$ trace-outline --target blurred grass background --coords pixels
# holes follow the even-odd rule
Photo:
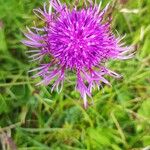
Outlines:
[[[30,26],[34,25],[35,17],[32,12],[33,8],[42,7],[44,0],[0,0],[0,150],[74,150],[141,150],[150,145],[150,0],[117,0],[113,9],[113,20],[112,27],[122,35],[126,34],[125,41],[129,44],[135,44],[136,54],[133,59],[125,61],[114,61],[107,64],[111,69],[123,74],[123,79],[119,80],[109,79],[113,87],[104,86],[103,90],[93,92],[94,105],[85,110],[82,106],[82,101],[78,93],[74,91],[74,83],[65,83],[63,90],[60,94],[54,92],[50,92],[51,86],[44,87],[44,86],[37,87],[34,85],[37,81],[28,76],[27,71],[36,65],[30,64],[25,53],[29,49],[19,42],[24,38],[22,33],[25,29],[26,25]],[[103,7],[109,1],[103,0]],[[64,0],[69,4],[71,2]]]

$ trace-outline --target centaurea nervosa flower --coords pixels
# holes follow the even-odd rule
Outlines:
[[[100,87],[102,82],[106,84],[110,84],[104,77],[104,75],[109,75],[118,78],[121,76],[105,67],[104,62],[105,62],[111,59],[127,59],[132,57],[132,54],[128,54],[131,48],[126,46],[121,42],[122,38],[115,36],[111,31],[110,27],[111,19],[105,15],[107,13],[108,5],[102,10],[98,4],[93,4],[91,0],[84,1],[85,5],[84,8],[77,9],[77,7],[70,8],[65,4],[61,4],[59,0],[51,0],[47,11],[46,4],[44,4],[44,9],[35,9],[34,12],[38,17],[44,21],[45,25],[41,28],[33,27],[34,32],[27,28],[28,32],[24,34],[28,39],[23,41],[24,44],[34,49],[29,51],[29,53],[34,55],[29,56],[33,61],[37,61],[41,65],[37,68],[30,71],[39,71],[33,77],[42,77],[42,81],[37,85],[43,84],[47,85],[55,79],[53,84],[52,89],[57,88],[58,90],[59,85],[62,87],[66,72],[71,71],[75,72],[77,80],[76,83],[76,88],[80,93],[84,101],[84,107],[86,108],[88,104],[87,101],[87,96],[91,97],[92,89],[95,87]],[[51,61],[47,63],[43,63],[43,59],[46,55],[51,58]]]

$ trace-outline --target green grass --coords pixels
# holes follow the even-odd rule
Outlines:
[[[112,83],[112,87],[104,86],[102,90],[93,92],[94,104],[87,109],[83,109],[82,101],[78,93],[74,89],[74,82],[70,83],[65,83],[63,90],[60,94],[55,92],[51,93],[51,86],[43,87],[45,86],[35,87],[37,80],[33,80],[27,73],[29,69],[35,66],[35,64],[30,64],[25,53],[27,49],[20,41],[24,38],[22,33],[25,29],[25,25],[33,26],[35,17],[32,12],[33,8],[41,7],[44,0],[0,0],[0,150],[15,150],[65,150],[141,150],[150,144],[150,33],[150,0],[130,0],[125,4],[120,4],[118,0],[113,10],[113,29],[118,31],[122,35],[126,34],[125,41],[129,44],[134,44],[136,48],[136,53],[133,59],[125,61],[114,61],[107,64],[111,69],[116,71],[123,75],[123,79],[117,80],[111,78],[108,80]],[[103,6],[105,5],[107,1],[103,1]],[[73,78],[75,76],[69,76]]]

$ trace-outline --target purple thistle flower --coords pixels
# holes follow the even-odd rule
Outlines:
[[[33,77],[42,77],[43,80],[39,83],[37,85],[43,84],[47,85],[51,82],[53,82],[52,91],[55,87],[57,90],[59,86],[62,88],[65,77],[65,72],[70,71],[74,71],[77,79],[76,84],[76,88],[80,93],[84,101],[84,107],[86,108],[88,104],[87,101],[87,96],[91,97],[92,89],[96,87],[100,87],[102,83],[110,85],[110,83],[103,76],[108,75],[117,78],[121,77],[118,74],[108,69],[104,66],[104,62],[114,59],[126,59],[130,58],[134,55],[130,53],[131,47],[124,46],[124,43],[121,42],[123,38],[117,37],[112,33],[110,28],[111,20],[109,17],[106,17],[107,10],[109,5],[107,5],[102,11],[100,8],[100,4],[93,4],[91,0],[88,0],[88,4],[84,0],[85,8],[79,9],[75,6],[71,9],[65,4],[61,4],[59,0],[51,0],[48,11],[47,11],[45,3],[44,5],[44,10],[39,9],[35,9],[34,12],[38,17],[44,21],[45,25],[43,28],[32,27],[34,32],[27,28],[28,32],[24,34],[27,38],[27,40],[23,40],[23,43],[28,46],[34,48],[34,50],[27,51],[31,54],[32,61],[39,61],[40,66],[37,68],[30,71],[39,71]],[[47,56],[52,60],[48,63],[43,63],[43,58]]]

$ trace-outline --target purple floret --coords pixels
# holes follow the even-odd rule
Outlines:
[[[128,59],[134,55],[130,53],[131,47],[124,46],[124,43],[121,42],[123,38],[117,37],[111,32],[110,23],[111,25],[111,19],[105,15],[107,11],[109,4],[102,10],[100,9],[100,5],[94,4],[93,5],[92,1],[85,2],[85,7],[78,10],[76,5],[71,9],[65,4],[61,4],[59,0],[51,0],[48,11],[47,11],[45,3],[44,5],[44,9],[35,9],[34,11],[37,16],[44,21],[45,25],[41,28],[33,27],[34,32],[27,28],[28,32],[24,34],[28,39],[23,41],[24,44],[35,49],[28,52],[34,55],[29,56],[33,61],[37,61],[41,65],[37,68],[30,71],[37,71],[39,72],[33,76],[37,77],[41,76],[43,80],[37,85],[43,84],[47,85],[54,80],[52,90],[55,89],[62,88],[65,77],[66,71],[71,71],[75,73],[77,79],[76,84],[76,88],[80,93],[84,101],[84,105],[85,109],[88,106],[87,97],[91,97],[92,89],[96,87],[100,87],[102,83],[110,85],[110,84],[104,77],[104,75],[109,75],[117,78],[121,77],[118,74],[106,68],[104,64],[106,61],[114,59]],[[45,56],[48,56],[52,60],[48,63],[43,64],[43,60]]]

